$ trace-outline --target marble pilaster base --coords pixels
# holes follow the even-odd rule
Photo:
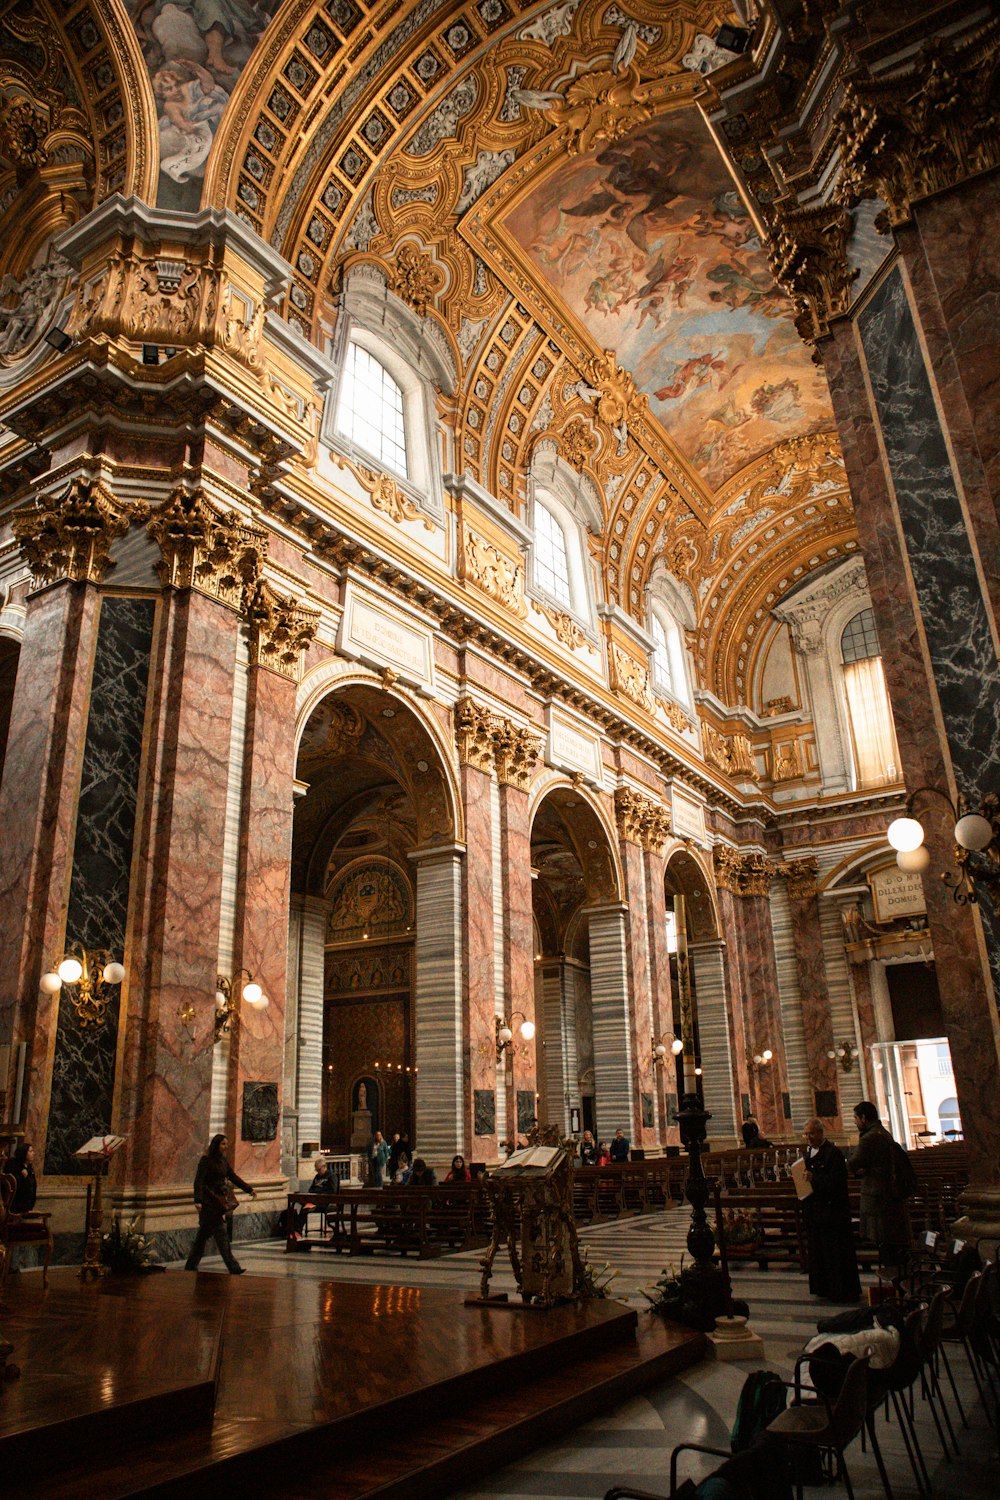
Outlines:
[[[731,1362],[763,1359],[765,1355],[763,1340],[749,1329],[744,1318],[717,1319],[715,1330],[707,1335],[706,1353],[720,1362]]]

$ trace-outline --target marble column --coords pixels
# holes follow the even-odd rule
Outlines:
[[[769,1064],[757,1070],[757,1101],[764,1118],[758,1117],[763,1135],[773,1132],[780,1136],[795,1131],[790,1111],[783,1024],[778,986],[770,908],[767,893],[741,897],[746,968],[749,1042],[754,1054],[768,1048],[774,1054]]]
[[[631,995],[630,1020],[633,1079],[633,1094],[637,1104],[632,1142],[634,1146],[646,1149],[659,1145],[655,1100],[657,1085],[652,1057],[652,1049],[655,1027],[650,970],[649,916],[646,901],[646,876],[642,847],[635,838],[622,837],[619,846],[625,882],[625,897],[628,908],[626,931],[627,964]],[[645,1112],[649,1123],[642,1123]]]
[[[610,1140],[619,1127],[634,1141],[636,1125],[632,1041],[627,964],[626,907],[615,905],[588,909],[595,1088],[595,1111],[598,1137]]]
[[[275,1121],[273,1137],[253,1139],[270,1135],[271,1089],[281,1098],[294,769],[295,680],[258,664],[249,668],[234,950],[234,973],[246,968],[262,987],[269,1004],[258,1009],[243,1001],[231,1034],[229,1111],[237,1172],[250,1179],[281,1177],[280,1134]]]
[[[124,1062],[123,1117],[132,1121],[125,1166],[131,1182],[148,1185],[187,1183],[209,1135],[216,984],[221,913],[228,774],[239,618],[235,611],[193,589],[170,589],[164,594],[150,716],[150,750],[143,797],[146,812],[138,853],[132,971]]]
[[[802,1021],[812,1098],[809,1110],[829,1122],[831,1129],[841,1129],[842,1121],[837,1063],[827,1055],[835,1043],[831,1018],[831,1004],[824,956],[815,873],[800,870],[788,877],[787,883],[792,939],[800,989]]]
[[[721,943],[725,985],[729,997],[726,1007],[727,1042],[726,1051],[727,1065],[730,1069],[731,1089],[734,1096],[736,1121],[743,1122],[743,1099],[748,1101],[751,1112],[755,1111],[754,1083],[747,1065],[749,1033],[747,1029],[749,1017],[744,1002],[747,986],[743,965],[744,959],[741,942],[736,939],[739,932],[739,898],[724,885],[718,885],[716,894],[721,932],[731,935],[730,940]]]
[[[414,1011],[415,1017],[415,1060],[417,1068],[415,1150],[435,1168],[446,1167],[456,1151],[462,1149],[465,1112],[462,998],[463,994],[462,891],[462,854],[451,848],[414,851],[409,857],[417,865]]]
[[[688,950],[694,982],[702,1073],[702,1092],[706,1109],[712,1114],[712,1121],[708,1127],[710,1141],[714,1144],[727,1137],[738,1137],[737,1112],[733,1086],[734,1073],[731,1056],[726,977],[724,958],[725,945],[720,939],[703,941],[689,941]]]
[[[657,1040],[664,1038],[668,1051],[664,1062],[656,1067],[655,1092],[659,1138],[662,1143],[676,1144],[680,1141],[678,1127],[670,1122],[670,1110],[674,1107],[676,1096],[674,1059],[669,1051],[670,1041],[674,1034],[674,1019],[669,956],[667,949],[665,874],[666,867],[661,846],[651,847],[645,849],[645,887],[649,937],[650,989],[653,1018],[653,1034]]]
[[[872,1097],[874,1085],[871,1069],[871,1045],[878,1040],[875,1019],[875,1004],[871,979],[873,964],[851,965],[851,975],[858,1023],[859,1041],[858,1071],[860,1075],[859,1086],[864,1092],[865,1097]]]
[[[538,967],[536,993],[538,1014],[544,1039],[541,1061],[541,1106],[539,1117],[542,1122],[557,1126],[564,1135],[570,1131],[570,1110],[581,1106],[578,1076],[575,991],[563,959],[542,960]]]
[[[910,786],[962,787],[971,793],[986,789],[1000,754],[1000,722],[995,711],[1000,689],[990,592],[982,587],[979,558],[970,543],[947,435],[943,432],[906,283],[898,267],[891,271],[862,310],[857,325],[839,320],[821,347],[851,487],[904,769]],[[946,1028],[950,1042],[974,1188],[973,1220],[1000,1218],[1000,1123],[994,1103],[1000,1095],[1000,1024],[997,1011],[1000,969],[995,916],[984,908],[957,907],[937,878],[927,877],[924,886]],[[948,811],[930,799],[921,809],[933,871],[951,869],[953,841]]]
[[[294,1083],[291,1094],[297,1114],[298,1155],[301,1161],[303,1144],[322,1145],[322,1107],[325,959],[325,944],[330,904],[322,898],[297,894],[291,896],[292,919],[289,950],[289,991],[294,987],[296,999],[294,1036],[289,1037],[286,1015],[286,1091],[289,1087],[289,1065],[294,1066]]]
[[[14,1060],[19,1043],[27,1046],[21,1112],[40,1167],[43,1162],[49,1071],[60,999],[39,993],[39,978],[49,965],[61,959],[65,928],[65,905],[75,836],[77,799],[88,709],[88,687],[97,635],[100,601],[97,588],[83,583],[60,582],[28,597],[21,668],[17,677],[11,711],[9,745],[0,798],[0,1039],[12,1043],[12,1078],[0,1080],[6,1089],[5,1118],[10,1118],[14,1108]]]
[[[460,1146],[471,1160],[492,1160],[497,1154],[497,1081],[495,1020],[497,988],[494,981],[495,956],[491,774],[488,769],[473,764],[467,758],[461,769],[466,836],[466,857],[462,866],[462,897],[467,956],[463,977],[466,1074],[463,1087],[465,1127]]]
[[[500,838],[503,905],[503,990],[507,1017],[521,1012],[526,1020],[536,1022],[534,1003],[534,935],[528,794],[521,786],[501,780],[499,791]],[[510,1055],[513,1061],[513,1086],[508,1088],[507,1111],[508,1135],[524,1134],[535,1111],[533,1101],[537,1088],[537,1051],[541,1039],[537,1032],[531,1041],[521,1038],[519,1029],[522,1023],[519,1018],[513,1025],[514,1038]]]

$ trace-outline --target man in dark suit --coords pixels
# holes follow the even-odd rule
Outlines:
[[[610,1154],[612,1162],[628,1162],[629,1158],[630,1141],[621,1129],[617,1129],[610,1147]]]

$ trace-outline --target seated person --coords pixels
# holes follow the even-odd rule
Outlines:
[[[34,1209],[37,1196],[37,1182],[33,1166],[33,1145],[22,1141],[15,1149],[11,1157],[4,1163],[3,1172],[15,1178],[15,1191],[9,1210],[12,1215],[21,1215],[30,1213]]]
[[[308,1190],[310,1195],[319,1194],[329,1194],[339,1190],[339,1181],[334,1175],[329,1163],[324,1158],[318,1158],[314,1164],[315,1174]]]
[[[746,1119],[741,1128],[741,1132],[745,1148],[757,1150],[762,1149],[768,1149],[772,1147],[772,1142],[762,1137],[756,1120],[751,1116]]]
[[[412,1165],[404,1179],[404,1185],[410,1187],[431,1187],[436,1185],[436,1177],[433,1169],[428,1166],[422,1158],[415,1158]]]
[[[465,1163],[464,1157],[459,1154],[454,1157],[449,1171],[444,1179],[445,1183],[459,1182],[468,1183],[472,1181],[471,1173]]]
[[[619,1128],[616,1132],[610,1148],[610,1157],[613,1162],[628,1162],[629,1158],[630,1140],[624,1134],[623,1130]]]

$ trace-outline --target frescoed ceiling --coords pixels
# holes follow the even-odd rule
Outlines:
[[[642,127],[594,153],[567,158],[523,196],[502,222],[552,289],[600,348],[611,348],[649,400],[650,411],[711,490],[717,491],[732,475],[788,437],[830,430],[833,420],[825,381],[793,327],[791,305],[775,286],[751,220],[698,111],[688,107]]]

